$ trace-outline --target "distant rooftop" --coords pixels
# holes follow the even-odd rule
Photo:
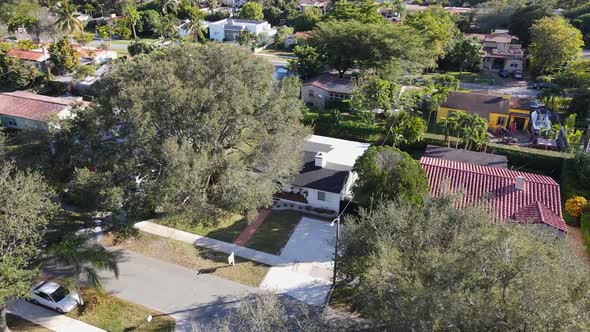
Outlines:
[[[59,113],[64,110],[65,110],[78,101],[61,98],[45,96],[23,91],[15,91],[17,92],[0,93],[0,114],[3,115],[12,116],[26,119],[46,122],[50,115]]]
[[[337,75],[332,74],[328,73],[324,73],[317,76],[307,80],[302,83],[302,85],[312,85],[327,91],[335,93],[351,94],[354,92],[354,88],[353,84],[351,80],[345,78],[341,78]]]
[[[426,157],[442,159],[461,162],[478,165],[502,168],[508,168],[507,156],[495,155],[496,154],[478,152],[461,149],[457,149],[432,145],[428,145],[424,155]]]

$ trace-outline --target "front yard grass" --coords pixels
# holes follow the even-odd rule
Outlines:
[[[352,312],[354,311],[352,303],[352,299],[354,295],[354,291],[352,287],[342,283],[337,283],[334,288],[329,301],[329,306],[333,308],[341,311]]]
[[[243,216],[236,214],[232,214],[221,219],[217,225],[205,225],[192,223],[181,216],[171,217],[167,217],[151,221],[158,224],[174,228],[198,235],[204,236],[226,242],[231,243],[237,238],[248,224],[247,220]]]
[[[227,254],[199,247],[186,243],[142,232],[141,231],[139,237],[134,239],[129,239],[114,247],[125,249],[150,257],[182,266],[191,269],[197,270],[201,273],[208,273],[225,279],[232,280],[247,285],[257,287],[263,280],[270,266],[247,260],[240,257],[235,257],[235,266],[228,266],[227,261]],[[104,236],[101,242],[105,245],[112,245],[112,235]]]
[[[173,331],[175,324],[174,319],[159,312],[109,295],[96,293],[97,291],[90,289],[83,289],[82,294],[86,306],[75,309],[65,315],[108,331]],[[146,320],[148,315],[152,315],[153,319],[149,324]]]
[[[7,313],[6,316],[7,321],[7,325],[11,331],[16,332],[52,332],[48,329],[17,316],[12,314]]]
[[[280,254],[281,251],[288,241],[293,231],[299,222],[302,216],[300,213],[293,211],[275,211],[273,210],[262,224],[256,231],[246,245],[246,247],[276,255]]]
[[[444,74],[455,76],[453,77],[457,78],[460,82],[491,85],[495,85],[500,86],[504,85],[504,81],[498,75],[494,73],[480,72],[461,72],[463,73],[455,72],[448,72]]]

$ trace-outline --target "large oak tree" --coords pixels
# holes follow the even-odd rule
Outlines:
[[[218,44],[176,46],[140,57],[131,62],[120,64],[101,81],[101,98],[93,109],[81,112],[69,125],[64,138],[70,142],[73,166],[93,168],[102,173],[109,172],[114,179],[105,181],[125,190],[123,207],[135,213],[146,212],[186,213],[193,219],[203,219],[221,210],[241,213],[254,211],[260,207],[271,203],[272,194],[288,183],[301,166],[303,140],[310,132],[299,123],[304,105],[298,97],[297,79],[274,80],[272,65],[235,46]]]

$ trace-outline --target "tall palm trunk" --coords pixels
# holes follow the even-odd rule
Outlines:
[[[0,332],[10,332],[10,330],[7,325],[7,321],[6,316],[7,307],[5,303],[4,304],[0,304]]]
[[[137,39],[136,29],[135,26],[137,24],[133,23],[135,24],[132,24],[132,30],[134,38],[135,39]]]

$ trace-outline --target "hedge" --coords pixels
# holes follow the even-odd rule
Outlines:
[[[310,113],[307,113],[303,121],[304,124],[314,126],[314,133],[318,135],[326,136],[350,140],[373,143],[381,139],[381,135],[386,131],[382,125],[368,123],[358,119],[354,116],[342,114],[342,120],[336,122],[333,115],[329,113]]]
[[[585,212],[587,213],[582,214],[581,221],[581,232],[588,251],[590,252],[590,212]]]

